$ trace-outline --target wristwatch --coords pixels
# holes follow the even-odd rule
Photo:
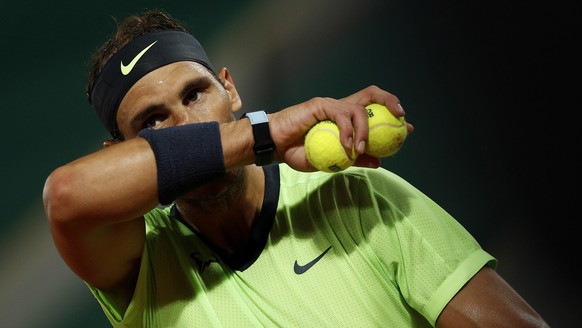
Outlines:
[[[275,149],[275,145],[271,137],[267,114],[265,111],[257,111],[246,113],[241,117],[249,119],[253,130],[254,142],[253,150],[254,150],[256,156],[255,163],[260,166],[267,165],[272,163]]]

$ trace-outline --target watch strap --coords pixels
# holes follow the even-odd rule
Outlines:
[[[275,146],[270,133],[268,117],[266,111],[257,111],[246,113],[241,118],[248,118],[251,124],[254,138],[254,144],[253,149],[256,155],[255,164],[261,166],[272,163],[275,149]]]

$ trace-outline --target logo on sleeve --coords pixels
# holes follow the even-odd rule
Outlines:
[[[121,60],[120,65],[121,71],[123,75],[128,75],[132,70],[142,56],[158,41],[154,41],[153,43],[148,46],[135,56],[127,66],[123,64]]]
[[[305,273],[308,270],[312,267],[330,250],[332,246],[329,246],[324,252],[314,259],[308,263],[304,265],[299,265],[296,259],[294,266],[294,272],[298,275]]]

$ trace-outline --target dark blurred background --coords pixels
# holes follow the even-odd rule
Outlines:
[[[85,99],[86,60],[115,29],[115,19],[147,9],[161,8],[188,24],[206,48],[215,67],[228,66],[242,96],[244,111],[263,109],[274,111],[316,96],[343,97],[373,83],[398,95],[415,130],[397,155],[383,160],[382,165],[407,179],[441,205],[474,234],[483,247],[499,259],[498,270],[553,327],[572,327],[581,307],[579,274],[578,212],[574,210],[579,198],[580,107],[572,98],[580,96],[579,58],[574,51],[581,39],[580,9],[557,2],[527,1],[421,1],[390,0],[203,1],[139,1],[139,5],[110,0],[89,3],[56,0],[50,2],[14,1],[3,4],[0,32],[2,36],[0,82],[3,125],[1,173],[2,189],[1,206],[5,211],[0,223],[0,315],[2,327],[106,327],[110,326],[86,286],[64,265],[53,245],[42,208],[42,191],[45,178],[57,167],[100,148],[103,140],[108,137]]]

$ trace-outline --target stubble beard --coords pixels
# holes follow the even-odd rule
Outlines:
[[[234,176],[224,189],[215,193],[199,193],[195,192],[182,196],[179,202],[190,208],[198,211],[207,212],[220,212],[228,210],[243,194],[247,177],[243,168],[238,168],[228,173]]]

